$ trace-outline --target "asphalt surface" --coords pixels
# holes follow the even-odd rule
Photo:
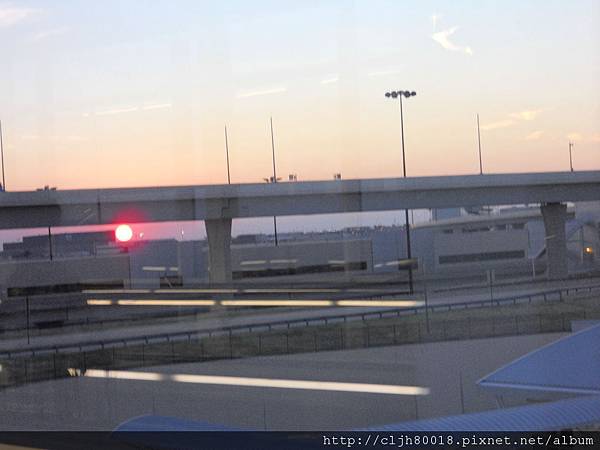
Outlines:
[[[293,320],[387,311],[396,308],[366,307],[316,307],[310,308],[281,308],[265,310],[256,309],[243,311],[237,310],[222,310],[217,313],[199,314],[195,319],[183,315],[180,320],[171,320],[166,323],[148,323],[141,325],[131,321],[120,326],[86,331],[64,329],[71,332],[37,336],[32,334],[28,345],[26,337],[0,340],[0,352],[19,351],[49,346],[74,346],[88,342],[100,342],[105,340],[126,339],[163,334],[187,332],[198,332],[221,328],[255,325]],[[522,284],[517,287],[507,285],[494,287],[492,296],[496,299],[520,295],[528,295],[558,288],[592,285],[598,283],[599,279],[588,279],[528,284]],[[454,290],[447,292],[434,292],[428,296],[428,306],[436,306],[462,302],[477,302],[490,300],[490,287],[477,287],[463,290]],[[113,315],[118,306],[98,307],[111,309]],[[404,296],[394,298],[407,299]]]
[[[560,337],[561,333],[446,342],[229,360],[152,367],[135,371],[169,374],[187,374],[384,384],[426,387],[430,392],[426,395],[389,395],[358,392],[336,392],[180,382],[170,379],[156,381],[78,377],[29,384],[0,391],[0,428],[4,430],[112,430],[124,421],[140,415],[151,414],[203,421],[239,429],[262,430],[333,430],[354,429],[404,421],[492,409],[497,407],[494,393],[477,386],[477,380],[505,364]]]

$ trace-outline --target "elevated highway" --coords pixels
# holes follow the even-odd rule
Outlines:
[[[375,179],[296,182],[268,184],[245,184],[193,186],[95,189],[22,192],[1,192],[0,197],[0,229],[90,225],[124,223],[201,220],[205,222],[209,244],[210,279],[214,282],[226,282],[231,280],[230,244],[232,218],[319,214],[489,205],[540,204],[547,234],[549,278],[560,278],[566,276],[567,271],[565,230],[566,202],[591,201],[600,200],[600,171],[580,172],[530,173]]]

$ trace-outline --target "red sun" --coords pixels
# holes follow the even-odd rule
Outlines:
[[[120,242],[127,242],[131,240],[133,236],[133,232],[130,226],[125,224],[122,224],[117,227],[115,231],[115,235],[116,239]]]

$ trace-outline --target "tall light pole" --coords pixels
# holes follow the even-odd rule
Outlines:
[[[229,151],[228,144],[228,140],[227,127],[225,124],[225,144],[226,154],[227,172],[228,184],[231,184],[230,173]]]
[[[480,175],[482,175],[483,174],[482,161],[481,144],[480,133],[479,114],[477,113],[477,125],[478,145],[479,159]]]
[[[272,152],[273,175],[272,182],[277,183],[276,167],[275,158],[274,134],[273,129],[273,121],[271,116],[270,119],[270,130],[271,134]],[[278,246],[277,223],[276,216],[273,216],[275,242],[275,246]]]
[[[3,147],[2,124],[0,120],[0,153],[2,169],[2,189],[0,190],[4,191],[6,190],[5,179],[4,159],[3,148]]]
[[[403,175],[405,179],[407,175],[406,166],[403,120],[403,108],[402,97],[406,97],[408,98],[416,95],[416,91],[393,91],[385,93],[386,98],[399,99],[400,115],[401,137],[402,158],[403,166]],[[405,226],[407,246],[407,257],[409,264],[409,290],[412,295],[414,291],[413,286],[412,256],[411,252],[410,231],[409,216],[408,209],[405,209]]]
[[[574,171],[573,167],[572,154],[572,148],[574,145],[573,143],[569,141],[569,153],[570,167],[570,171],[572,172]]]

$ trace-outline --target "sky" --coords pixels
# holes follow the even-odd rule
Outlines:
[[[554,171],[568,169],[568,140],[573,141],[574,167],[578,169],[600,169],[600,3],[596,1],[409,2],[393,1],[241,1],[219,2],[177,1],[0,1],[0,118],[3,123],[8,190],[27,190],[47,185],[68,188],[209,184],[227,182],[223,126],[228,125],[232,182],[259,182],[272,172],[269,117],[273,116],[278,176],[296,173],[300,180],[330,179],[339,171],[344,178],[392,177],[402,174],[398,102],[383,97],[387,89],[409,89],[418,94],[404,102],[407,169],[409,176],[476,173],[478,169],[476,115],[480,114],[484,172]]]
[[[600,170],[600,4],[597,0],[463,1],[322,0],[318,1],[166,1],[106,0],[101,2],[0,0],[0,116],[3,131],[7,190],[30,190],[47,185],[65,189],[111,187],[214,184],[227,183],[224,126],[228,128],[231,178],[233,183],[254,183],[272,174],[269,117],[273,118],[277,176],[296,174],[299,180],[324,180],[339,172],[345,179],[401,176],[402,170],[398,102],[384,97],[385,91],[405,89],[418,93],[404,102],[404,125],[408,176],[423,176],[479,173],[476,113],[480,116],[483,171],[489,173],[569,170],[568,142],[572,140],[574,170]]]

